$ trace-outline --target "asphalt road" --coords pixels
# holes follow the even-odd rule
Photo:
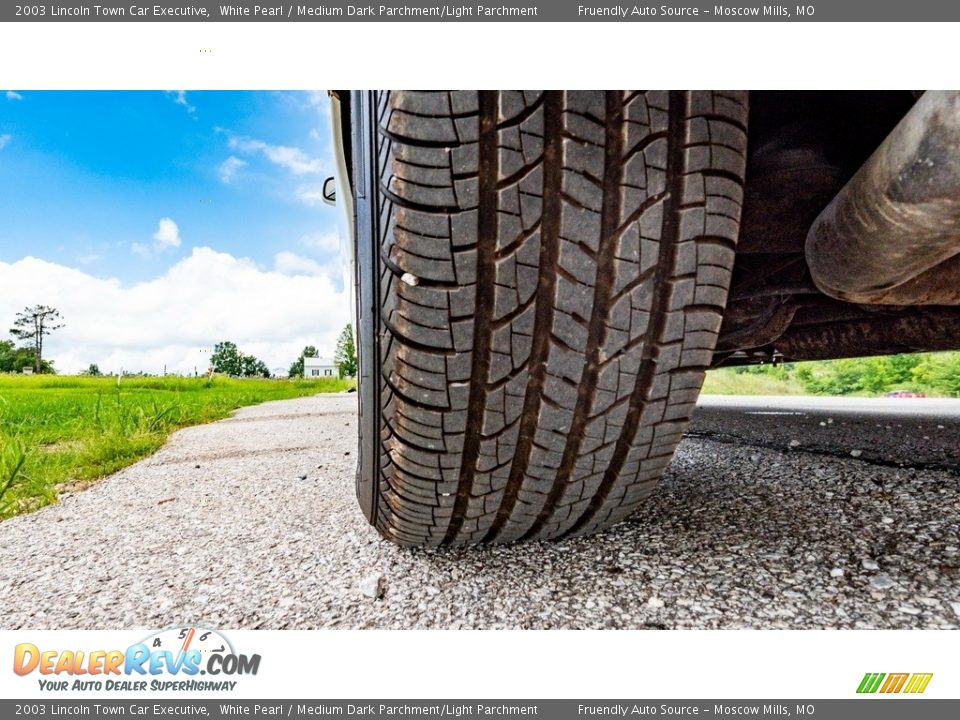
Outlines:
[[[702,396],[689,435],[721,442],[744,443],[777,450],[788,449],[844,458],[856,455],[860,461],[872,464],[919,469],[939,469],[960,473],[960,400],[944,399],[831,398],[821,397],[754,397]]]
[[[0,595],[6,628],[145,628],[192,622],[221,628],[958,628],[960,621],[960,402],[705,398],[657,494],[638,514],[604,534],[557,543],[427,552],[392,547],[365,525],[353,497],[356,422],[355,395],[304,398],[243,409],[232,419],[181,431],[156,455],[50,507],[0,524]],[[385,589],[381,598],[369,597],[378,582]]]

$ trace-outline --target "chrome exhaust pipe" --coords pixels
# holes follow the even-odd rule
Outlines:
[[[927,91],[813,223],[806,239],[805,254],[813,281],[820,290],[830,297],[854,303],[894,305],[960,305],[960,91]]]

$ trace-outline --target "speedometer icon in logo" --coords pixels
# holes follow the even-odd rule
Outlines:
[[[259,654],[246,655],[235,652],[233,645],[221,632],[198,625],[181,625],[153,633],[131,648],[125,663],[139,673],[155,675],[164,674],[192,676],[197,675],[257,675],[261,658]]]
[[[176,626],[153,634],[141,641],[147,645],[151,652],[170,652],[173,657],[182,657],[191,651],[199,652],[203,661],[197,664],[204,667],[208,658],[214,654],[235,655],[232,644],[224,635],[217,631],[199,626]]]

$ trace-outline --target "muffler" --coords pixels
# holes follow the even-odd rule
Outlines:
[[[927,91],[815,220],[806,239],[805,253],[813,281],[823,293],[837,299],[855,303],[894,305],[960,305],[960,91]]]

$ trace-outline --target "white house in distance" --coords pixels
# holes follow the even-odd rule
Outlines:
[[[338,370],[332,359],[323,357],[304,357],[304,369],[303,378],[310,379],[324,377],[338,377]]]

